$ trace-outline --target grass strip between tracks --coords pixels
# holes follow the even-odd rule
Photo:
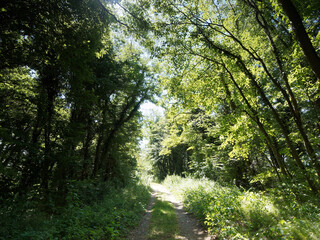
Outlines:
[[[177,221],[177,217],[173,206],[170,202],[159,200],[161,199],[156,199],[155,203],[152,210],[150,223],[149,228],[149,235],[148,239],[161,240],[165,240],[163,239],[170,240],[177,239],[176,236],[178,235],[179,229]]]

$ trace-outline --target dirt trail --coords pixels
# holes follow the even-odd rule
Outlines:
[[[157,196],[161,196],[164,200],[172,203],[176,211],[180,232],[176,239],[191,240],[209,240],[211,239],[200,225],[196,219],[192,216],[184,211],[183,206],[180,202],[176,200],[172,194],[163,186],[159,184],[154,184],[150,184],[153,191],[150,202],[147,208],[146,214],[141,221],[139,227],[133,230],[127,239],[132,240],[148,240],[148,229],[151,213],[152,207]]]

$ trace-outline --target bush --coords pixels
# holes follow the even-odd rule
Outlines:
[[[15,203],[9,204],[1,208],[0,225],[0,235],[4,239],[33,239],[37,240],[44,239],[117,239],[128,232],[130,228],[136,225],[147,204],[150,197],[150,193],[149,188],[137,181],[133,181],[123,188],[118,188],[110,183],[76,182],[70,183],[66,209],[60,209],[60,214],[50,214],[43,212],[36,208],[31,209],[27,207],[25,200],[21,199]]]
[[[320,210],[317,204],[317,199],[309,198],[309,201],[302,203],[293,198],[294,194],[284,194],[279,190],[267,193],[263,192],[241,191],[236,187],[223,187],[216,183],[205,179],[201,179],[183,178],[175,176],[170,176],[165,179],[164,184],[183,201],[187,211],[192,212],[210,232],[220,239],[320,239],[320,231],[318,227],[320,224]]]

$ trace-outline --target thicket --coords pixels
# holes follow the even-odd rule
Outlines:
[[[320,223],[320,210],[317,198],[312,198],[308,197],[303,200],[297,201],[297,197],[290,187],[284,185],[278,189],[269,189],[269,191],[256,192],[239,188],[235,186],[222,186],[218,183],[207,179],[184,178],[177,176],[168,176],[164,181],[165,185],[182,200],[187,211],[192,212],[208,229],[211,234],[219,239],[319,239],[320,235],[320,231],[318,227]]]
[[[117,239],[124,238],[130,229],[136,226],[149,201],[150,195],[150,190],[145,184],[137,180],[133,180],[124,187],[119,187],[117,183],[113,182],[105,182],[83,181],[71,182],[67,184],[68,191],[67,198],[67,202],[63,209],[55,206],[51,206],[51,212],[41,210],[38,201],[29,199],[35,195],[31,193],[26,196],[14,199],[9,199],[2,204],[0,210],[1,214],[0,223],[0,239],[7,240],[20,240],[66,239]]]
[[[32,0],[28,1],[8,1],[1,3],[1,16],[0,49],[1,53],[0,76],[0,99],[1,103],[0,116],[0,161],[0,189],[4,198],[14,198],[21,194],[40,194],[44,201],[51,195],[57,205],[63,205],[68,192],[67,185],[71,182],[91,179],[104,181],[116,179],[122,187],[132,175],[135,166],[141,125],[139,108],[141,103],[152,96],[152,85],[148,79],[147,69],[140,60],[138,52],[132,47],[128,48],[119,35],[111,34],[114,21],[107,8],[98,1],[89,0],[81,1],[51,1]]]
[[[133,182],[137,161],[141,124],[139,106],[146,100],[152,98],[153,88],[147,68],[140,58],[140,53],[123,39],[114,16],[110,12],[111,6],[106,2],[91,0],[76,1],[72,0],[18,0],[16,1],[1,1],[0,6],[0,179],[1,238],[10,239],[112,239],[118,236],[128,227],[135,223],[147,200],[147,189],[140,184]]]

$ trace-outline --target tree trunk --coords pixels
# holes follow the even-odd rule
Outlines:
[[[302,19],[294,5],[291,1],[292,0],[278,0],[284,11],[288,17],[291,23],[296,39],[297,39],[310,66],[314,72],[318,80],[319,82],[320,80],[320,58],[317,54],[306,31],[304,26],[303,25]]]
[[[87,130],[87,132],[85,137],[83,141],[83,147],[82,151],[83,159],[83,163],[82,167],[81,174],[80,178],[83,180],[88,178],[89,177],[90,161],[90,156],[89,151],[90,145],[94,136],[93,132],[91,129],[92,125],[92,121],[90,118],[87,122],[86,132]]]
[[[44,137],[44,147],[45,145],[44,154],[44,159],[42,164],[41,167],[42,174],[41,175],[41,181],[42,179],[41,187],[45,189],[48,189],[49,180],[50,178],[49,167],[51,163],[52,159],[51,142],[51,137],[50,137],[52,130],[52,121],[54,113],[54,102],[57,92],[57,86],[56,81],[53,76],[50,73],[49,75],[45,77],[42,84],[45,89],[47,99],[44,99],[46,112],[45,113]]]
[[[294,94],[289,83],[288,76],[286,72],[283,67],[283,64],[281,58],[280,52],[277,47],[271,35],[268,24],[265,19],[261,12],[255,4],[256,3],[250,3],[256,13],[256,19],[258,23],[263,29],[272,47],[273,52],[278,66],[280,71],[288,93],[282,88],[280,84],[277,80],[270,76],[272,80],[276,86],[280,91],[283,94],[284,98],[288,104],[289,108],[301,136],[307,153],[310,159],[316,170],[320,184],[320,166],[319,161],[316,156],[313,148],[310,142],[304,127],[298,104]]]

